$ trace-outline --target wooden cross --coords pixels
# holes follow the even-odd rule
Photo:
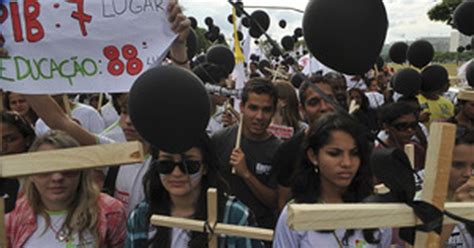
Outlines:
[[[217,221],[218,210],[217,207],[217,190],[213,188],[210,188],[207,193],[208,210],[207,208],[208,216],[207,224],[205,221],[159,215],[153,215],[150,220],[151,225],[160,226],[171,228],[179,228],[199,232],[209,232],[209,248],[217,248],[218,235],[221,234],[232,236],[243,237],[253,239],[271,241],[273,238],[273,229],[268,229],[234,225],[219,223]],[[212,230],[208,230],[209,226]]]
[[[114,144],[89,146],[37,152],[17,155],[9,155],[0,157],[0,178],[13,177],[21,177],[29,175],[59,171],[77,170],[108,167],[143,162],[144,158],[144,153],[142,144],[138,142],[130,142]],[[0,247],[7,247],[4,216],[4,199],[0,198]]]
[[[417,225],[421,223],[416,217],[411,208],[404,204],[390,203],[385,204],[290,204],[288,210],[288,218],[287,223],[291,229],[299,231],[308,230],[334,230],[339,228],[352,229],[378,228],[381,227],[408,227]],[[452,124],[444,123],[433,123],[431,126],[428,147],[422,196],[422,200],[431,204],[441,210],[445,209],[450,212],[468,219],[474,219],[474,203],[444,203],[447,195],[448,183],[452,160],[452,156],[456,126]],[[415,247],[440,247],[440,236],[433,232],[427,233],[417,231],[415,241]],[[445,216],[443,224],[451,224],[457,222]]]

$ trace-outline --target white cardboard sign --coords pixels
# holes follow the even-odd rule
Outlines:
[[[0,89],[23,93],[63,93],[96,92],[123,92],[128,91],[136,78],[147,69],[162,60],[176,36],[171,30],[167,17],[167,0],[19,0],[6,0],[0,7],[0,30],[5,40],[5,47],[10,54],[10,58],[0,58]]]

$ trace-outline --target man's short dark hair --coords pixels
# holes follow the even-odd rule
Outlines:
[[[261,94],[265,94],[269,95],[272,99],[273,104],[273,108],[275,109],[277,104],[278,99],[278,95],[276,87],[273,84],[270,80],[263,78],[253,78],[245,84],[242,94],[242,103],[244,104],[248,101],[250,93],[254,93],[259,95]]]
[[[315,84],[328,84],[330,87],[330,85],[326,78],[321,75],[314,75],[304,81],[303,82],[300,87],[299,90],[299,98],[300,102],[304,107],[307,96],[307,92],[308,88],[310,88]]]

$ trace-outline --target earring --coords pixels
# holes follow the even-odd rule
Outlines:
[[[315,167],[314,170],[317,175],[319,172],[319,167]]]

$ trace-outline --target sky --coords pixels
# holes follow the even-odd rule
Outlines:
[[[446,24],[429,20],[427,14],[428,10],[442,0],[384,0],[385,7],[387,11],[389,22],[389,27],[386,39],[387,44],[398,41],[409,41],[424,37],[430,37],[449,36],[453,30]],[[225,0],[180,0],[180,4],[184,7],[184,13],[188,16],[194,16],[198,21],[200,27],[207,27],[204,23],[204,18],[208,16],[212,17],[226,36],[230,35],[232,28],[231,24],[227,21],[227,17],[231,12],[231,5]],[[285,35],[292,34],[294,29],[301,26],[303,14],[295,11],[287,10],[277,10],[265,9],[271,18],[269,33],[273,38],[279,40]],[[309,0],[243,0],[245,6],[282,6],[296,8],[304,11]],[[278,21],[284,18],[287,22],[287,28],[281,29],[278,25]],[[250,13],[258,9],[250,8],[245,9]]]

